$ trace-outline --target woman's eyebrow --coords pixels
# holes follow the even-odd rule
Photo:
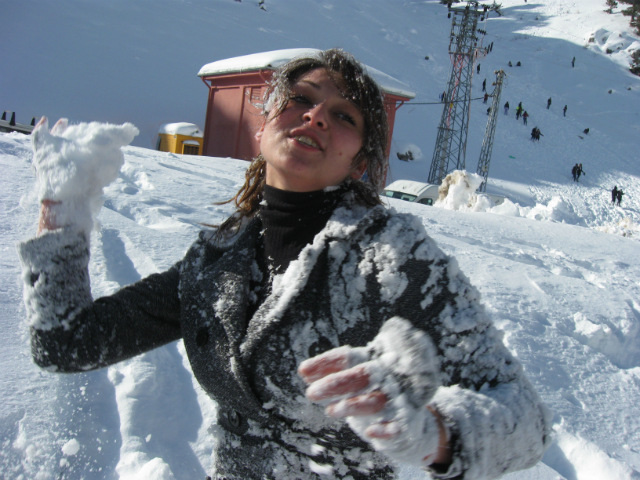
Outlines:
[[[317,90],[319,90],[321,89],[320,85],[312,81],[308,80],[302,80],[298,83],[303,83],[307,84],[311,86]]]

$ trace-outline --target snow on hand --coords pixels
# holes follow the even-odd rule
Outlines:
[[[67,119],[60,119],[49,132],[47,119],[43,117],[33,131],[31,137],[34,154],[33,163],[36,173],[35,193],[39,201],[48,200],[61,203],[54,206],[57,226],[73,224],[77,225],[87,232],[91,231],[95,219],[102,205],[102,197],[103,189],[117,178],[120,169],[125,162],[121,147],[129,144],[139,132],[135,126],[129,123],[120,126],[95,122],[78,124],[69,126]]]

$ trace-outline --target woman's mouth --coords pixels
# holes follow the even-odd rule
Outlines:
[[[320,149],[320,146],[311,138],[307,136],[304,135],[294,136],[293,138],[304,145],[310,146],[311,147]]]

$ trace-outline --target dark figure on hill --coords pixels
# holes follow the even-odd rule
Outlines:
[[[563,116],[566,117],[567,108],[568,108],[566,104],[563,109]]]
[[[509,102],[507,101],[504,106],[504,114],[507,115],[508,115],[509,107],[510,109],[509,104]]]
[[[575,60],[576,60],[575,56],[574,56],[571,62],[573,68],[574,66],[575,68]]]
[[[538,128],[534,127],[531,132],[531,139],[533,142],[536,138],[536,133],[537,129]]]
[[[589,134],[589,130],[591,129],[587,128],[582,132],[585,134]]]
[[[575,182],[577,178],[577,174],[579,166],[577,163],[573,166],[571,173],[572,171],[573,181]]]
[[[537,142],[538,141],[540,140],[540,136],[544,136],[541,132],[539,128],[538,127],[534,127],[534,138]]]
[[[522,115],[523,121],[525,126],[526,124],[527,126],[527,120],[529,116],[529,114],[525,111]]]
[[[491,111],[491,107],[487,108],[487,115],[490,115]]]
[[[509,61],[508,64],[509,67],[512,67],[513,66],[511,61]]]
[[[477,74],[481,73],[480,72],[481,65],[479,63],[477,66]]]
[[[624,196],[624,191],[623,193],[622,189],[618,189],[617,194],[617,205],[620,206],[622,198],[623,194]]]
[[[520,61],[518,61],[516,65],[518,67],[522,66]]]
[[[524,110],[520,103],[516,110],[516,120],[518,120],[523,113]]]
[[[581,163],[580,163],[577,170],[577,177],[576,181],[579,182],[579,179],[582,174],[586,175],[586,172],[584,172],[583,168]]]
[[[486,90],[486,80],[485,78],[482,84],[482,91],[485,92]]]
[[[439,97],[442,102],[444,102],[446,97],[446,91],[443,91],[441,95]]]
[[[547,109],[549,109],[552,103],[552,99],[550,97],[547,102]]]
[[[483,103],[486,104],[489,97],[487,92],[486,94],[485,92],[484,97]]]
[[[617,200],[617,196],[618,192],[617,186],[614,186],[614,187],[611,192],[611,194],[612,198],[611,203],[615,204],[616,200]]]

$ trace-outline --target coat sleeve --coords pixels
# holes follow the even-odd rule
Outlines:
[[[408,319],[416,327],[428,333],[437,347],[441,373],[441,384],[432,400],[432,404],[442,416],[450,431],[453,462],[445,471],[436,467],[429,469],[434,478],[475,480],[496,478],[508,472],[531,467],[539,461],[551,441],[551,415],[525,375],[522,366],[503,344],[502,333],[495,328],[480,301],[480,294],[459,269],[456,260],[445,255],[427,235],[419,219],[409,221],[395,217],[390,220],[380,238],[380,246],[392,245],[378,263],[378,278],[384,295],[385,287],[392,301],[391,313]],[[406,242],[397,242],[402,237]]]
[[[121,361],[170,342],[181,337],[179,318],[180,306],[178,291],[179,275],[178,264],[164,273],[152,275],[107,297],[92,300],[88,269],[89,257],[89,245],[84,234],[68,227],[36,237],[18,245],[24,283],[24,299],[30,331],[32,355],[35,363],[48,370],[62,372],[76,372],[97,369]]]

